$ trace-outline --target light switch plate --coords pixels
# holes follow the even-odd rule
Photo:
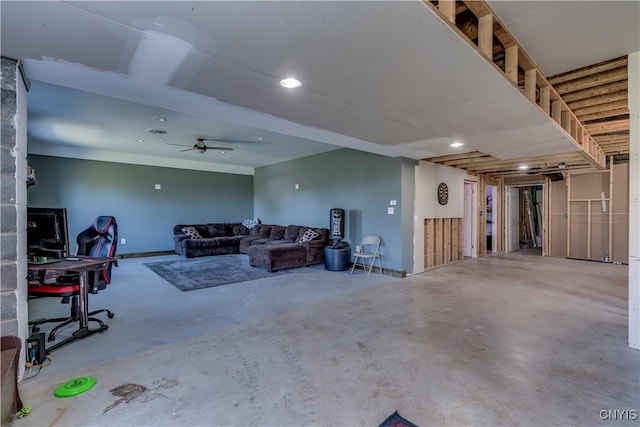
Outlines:
[[[155,184],[155,190],[161,190],[161,184]]]
[[[393,215],[394,213],[394,207],[388,207],[388,211],[387,211],[389,215]]]

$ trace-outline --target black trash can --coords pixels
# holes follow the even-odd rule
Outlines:
[[[336,248],[330,246],[326,246],[324,250],[325,258],[325,269],[332,271],[344,271],[350,269],[351,250],[349,246]]]

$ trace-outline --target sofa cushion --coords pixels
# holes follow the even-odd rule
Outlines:
[[[270,239],[275,240],[279,240],[284,238],[285,231],[286,227],[284,226],[278,225],[274,225],[271,230],[271,232],[269,236]]]
[[[250,231],[249,228],[246,227],[242,224],[231,224],[229,228],[232,236],[248,236]]]
[[[262,224],[253,228],[258,228],[258,232],[257,237],[264,238],[269,238],[269,237],[271,233],[272,225],[268,225]]]
[[[220,237],[225,236],[225,226],[224,224],[214,223],[209,223],[211,224],[207,224],[207,230],[210,237]]]
[[[193,239],[202,239],[203,237],[199,231],[193,226],[189,226],[181,228],[181,231],[186,235]]]
[[[219,246],[219,238],[202,238],[198,239],[189,239],[182,242],[184,248],[199,248],[214,247]]]
[[[295,241],[299,235],[301,226],[297,225],[288,225],[285,230],[284,237],[282,237],[286,240]]]
[[[239,241],[238,237],[224,236],[223,237],[219,237],[215,238],[216,244],[216,245],[221,246],[237,246],[239,245]]]
[[[297,243],[302,243],[310,241],[318,237],[320,234],[316,231],[312,229],[308,228],[302,233],[297,241]]]

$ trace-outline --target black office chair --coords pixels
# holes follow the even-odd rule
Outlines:
[[[79,320],[79,273],[71,273],[57,276],[55,283],[40,285],[33,284],[29,286],[29,297],[63,297],[63,302],[71,302],[71,309],[70,316],[65,318],[39,319],[28,323],[33,333],[38,332],[40,323],[61,322],[49,333],[48,341],[54,341],[56,332],[63,327]],[[114,216],[100,216],[95,219],[93,224],[78,235],[76,240],[78,245],[77,255],[96,257],[115,257],[117,245],[117,224]],[[95,294],[104,289],[111,281],[112,264],[117,264],[117,260],[89,275],[87,286],[88,292]],[[105,311],[110,319],[115,316],[109,309],[99,309],[88,313],[89,320],[99,323],[101,330],[106,330],[107,326],[99,319],[90,317]]]

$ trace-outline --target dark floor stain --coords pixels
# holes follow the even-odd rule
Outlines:
[[[123,403],[128,404],[135,401],[140,402],[146,402],[154,399],[158,397],[168,397],[160,393],[151,392],[148,388],[142,385],[130,383],[127,383],[112,389],[110,391],[113,396],[119,398],[103,410],[103,415],[112,409]],[[158,382],[154,382],[154,390],[157,391],[162,388],[170,388],[174,387],[178,384],[178,380],[163,378]]]

